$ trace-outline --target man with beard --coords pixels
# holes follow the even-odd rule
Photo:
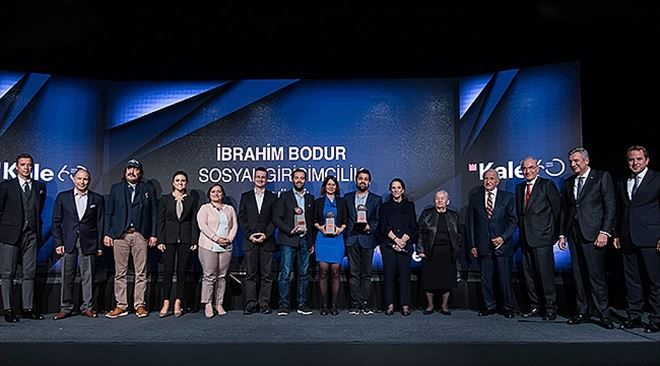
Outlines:
[[[128,315],[127,284],[127,276],[129,260],[129,256],[133,256],[133,261],[135,273],[134,306],[136,317],[141,318],[148,316],[145,300],[147,280],[146,268],[148,247],[157,245],[157,225],[158,203],[155,190],[153,186],[142,181],[143,173],[142,163],[135,159],[130,159],[127,163],[122,181],[112,186],[110,194],[106,203],[104,245],[113,247],[115,266],[115,291],[116,307],[105,316],[112,319]]]
[[[281,194],[274,207],[273,222],[279,230],[278,239],[281,252],[279,283],[279,307],[276,315],[283,316],[288,315],[290,299],[289,290],[293,275],[293,264],[295,259],[297,266],[297,286],[296,299],[297,313],[304,315],[309,315],[313,313],[307,303],[307,292],[309,259],[314,250],[313,241],[313,213],[314,197],[305,191],[306,173],[303,169],[295,169],[292,173],[291,178],[293,185],[293,189]]]
[[[346,250],[349,261],[351,306],[348,314],[356,315],[360,313],[367,314],[374,314],[368,302],[370,297],[371,277],[375,239],[379,221],[379,214],[382,198],[378,195],[370,192],[371,172],[366,169],[361,169],[356,176],[356,191],[346,194],[345,198],[348,208]]]

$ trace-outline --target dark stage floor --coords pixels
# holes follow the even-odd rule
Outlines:
[[[420,310],[405,318],[397,313],[389,318],[382,313],[355,316],[343,311],[339,316],[304,316],[293,313],[286,317],[258,314],[246,316],[239,311],[231,311],[228,315],[207,320],[201,312],[184,314],[181,318],[168,317],[161,320],[154,311],[148,318],[137,319],[134,314],[114,320],[104,318],[90,319],[78,316],[58,321],[51,320],[52,314],[44,321],[25,320],[15,324],[0,324],[0,360],[2,365],[57,364],[78,365],[124,364],[161,365],[173,364],[318,365],[395,365],[416,363],[429,359],[448,364],[560,364],[564,365],[609,364],[651,365],[660,363],[660,334],[644,334],[642,329],[626,330],[606,330],[595,324],[568,326],[562,316],[552,323],[539,318],[525,319],[518,317],[509,320],[499,315],[480,318],[471,310],[454,310],[450,317],[439,314],[423,315]]]

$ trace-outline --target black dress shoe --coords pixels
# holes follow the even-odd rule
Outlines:
[[[411,311],[407,308],[403,308],[405,309],[402,309],[401,314],[405,317],[409,316],[411,315]]]
[[[27,319],[39,320],[43,320],[44,319],[43,315],[40,314],[35,312],[31,309],[24,309],[22,312],[22,318]]]
[[[611,319],[607,318],[603,318],[605,319],[601,319],[600,324],[603,328],[608,329],[614,329],[615,327]]]
[[[579,314],[571,318],[567,321],[567,324],[571,325],[575,325],[579,324],[586,323],[589,321],[589,317],[587,315],[581,314]]]
[[[539,308],[531,308],[533,309],[529,312],[521,314],[522,317],[524,318],[536,316],[541,316],[541,309]]]
[[[320,311],[320,315],[325,316],[329,314],[329,310],[328,310],[327,306],[323,306]]]
[[[256,306],[252,305],[248,305],[244,310],[244,315],[249,315],[253,314],[257,312]]]
[[[657,333],[659,330],[660,332],[660,328],[658,324],[658,323],[651,322],[645,327],[644,332],[647,333]]]
[[[481,317],[483,316],[487,316],[492,315],[497,313],[496,309],[486,309],[488,310],[483,310],[478,312],[477,316]]]
[[[393,308],[389,308],[387,309],[386,309],[384,313],[385,313],[385,315],[389,316],[393,315],[394,311]]]
[[[6,310],[4,312],[5,321],[11,323],[15,323],[19,322],[19,319],[17,315],[10,309]]]
[[[261,310],[261,313],[264,314],[271,314],[273,312],[271,308],[267,307],[263,307]]]
[[[506,310],[503,312],[503,316],[506,318],[510,319],[515,317],[515,314],[513,310]]]
[[[452,314],[451,311],[447,310],[447,311],[441,309],[439,312],[443,315],[448,316],[450,316]]]
[[[422,315],[428,315],[433,314],[434,310],[433,308],[429,309],[424,309],[422,313],[424,314]]]
[[[339,313],[337,306],[333,304],[331,307],[330,314],[334,316],[337,316]]]
[[[640,328],[644,326],[644,324],[639,316],[638,317],[632,318],[624,319],[622,323],[623,328],[630,329],[636,328]]]
[[[553,312],[547,312],[545,316],[543,316],[543,320],[548,320],[553,321],[551,320],[556,320],[557,314]]]

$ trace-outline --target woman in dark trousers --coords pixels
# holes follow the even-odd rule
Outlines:
[[[181,305],[184,292],[185,276],[185,271],[191,251],[196,250],[199,233],[196,217],[198,205],[198,200],[196,196],[187,194],[188,175],[183,171],[178,171],[173,174],[172,182],[173,190],[171,194],[163,195],[160,200],[158,214],[158,249],[163,253],[164,267],[163,292],[163,304],[158,316],[163,317],[169,315],[170,301],[175,262],[177,262],[176,270],[177,282],[175,295],[174,312],[175,318],[182,315]]]
[[[402,307],[401,312],[404,317],[410,315],[411,293],[411,257],[413,250],[413,245],[416,241],[418,230],[414,203],[408,200],[405,194],[405,184],[401,178],[395,178],[390,183],[389,187],[392,198],[381,206],[379,230],[382,243],[380,247],[383,260],[385,283],[385,302],[387,306],[385,314],[391,316],[394,312],[394,293],[397,277],[400,283],[400,300]]]

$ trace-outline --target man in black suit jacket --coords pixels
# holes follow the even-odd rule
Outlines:
[[[512,257],[514,252],[512,237],[515,231],[517,223],[514,198],[512,193],[497,189],[499,178],[498,173],[493,169],[489,169],[483,175],[483,187],[479,187],[472,192],[469,198],[467,218],[467,236],[473,257],[477,258],[481,269],[481,289],[485,305],[485,309],[479,312],[477,316],[487,316],[497,312],[497,303],[494,291],[494,277],[497,270],[498,286],[502,302],[501,306],[503,314],[507,319],[515,317],[513,291],[511,285],[511,275],[513,263]]]
[[[80,309],[82,315],[92,318],[96,318],[96,314],[93,310],[92,298],[93,270],[95,257],[102,255],[104,208],[104,201],[103,196],[89,190],[89,186],[91,178],[90,173],[84,168],[78,168],[73,177],[75,188],[58,194],[55,201],[52,220],[52,235],[55,242],[55,253],[63,257],[61,263],[61,311],[55,315],[54,319],[59,320],[70,316],[74,310],[73,297],[73,290],[77,266],[80,265],[83,299]]]
[[[254,188],[249,191],[242,193],[239,206],[239,220],[244,232],[242,248],[245,254],[246,268],[245,288],[246,306],[243,313],[247,315],[257,312],[257,304],[262,314],[267,314],[273,313],[270,307],[270,297],[272,282],[272,256],[275,249],[274,232],[274,225],[272,221],[273,209],[277,196],[265,188],[267,181],[267,172],[265,168],[257,167],[253,175]],[[257,291],[257,281],[261,285]]]
[[[545,320],[556,320],[557,307],[556,300],[556,288],[554,280],[554,259],[553,246],[556,241],[561,199],[559,192],[554,182],[538,176],[539,170],[537,159],[533,157],[527,157],[520,163],[525,180],[516,186],[516,206],[523,259],[523,271],[525,279],[527,293],[531,307],[531,311],[522,315],[526,317],[543,314]]]
[[[660,329],[660,174],[656,171],[651,170],[647,167],[649,160],[648,151],[642,146],[631,146],[627,151],[627,162],[632,175],[617,182],[618,211],[617,228],[613,244],[618,250],[623,246],[624,271],[627,294],[627,312],[629,318],[623,321],[623,327],[628,328],[641,327],[643,323],[641,319],[643,314],[644,296],[642,282],[642,275],[647,275],[649,282],[649,299],[650,307],[649,322],[645,329],[646,333],[657,333]]]
[[[105,246],[112,246],[115,263],[115,291],[116,307],[105,316],[112,319],[128,315],[127,284],[127,275],[129,263],[129,256],[132,256],[135,273],[134,306],[136,317],[141,318],[148,316],[145,298],[147,279],[146,269],[148,248],[157,245],[157,226],[158,202],[155,189],[151,184],[143,182],[143,166],[137,159],[130,159],[126,165],[122,182],[112,185],[106,204],[104,227],[105,232],[104,241]]]
[[[19,254],[21,257],[23,272],[21,289],[22,293],[22,318],[43,319],[42,315],[33,310],[33,301],[34,281],[36,270],[37,244],[41,242],[42,216],[46,194],[46,188],[44,184],[31,178],[33,159],[30,154],[20,154],[16,159],[17,177],[0,183],[0,284],[2,292],[5,320],[10,323],[18,322],[19,318],[16,312],[11,309],[11,289],[16,273],[16,268]]]
[[[589,294],[593,302],[594,310],[600,319],[602,327],[613,330],[614,326],[609,316],[608,295],[605,272],[605,247],[614,227],[616,206],[613,182],[609,173],[589,168],[589,154],[582,146],[571,150],[568,155],[571,167],[576,174],[565,180],[562,189],[562,202],[560,214],[560,225],[559,248],[565,251],[568,241],[571,245],[571,259],[573,275],[576,283],[576,295],[578,314],[569,320],[567,324],[578,324],[588,322],[591,314],[589,310]],[[585,293],[588,287],[590,294]]]
[[[369,191],[371,179],[370,171],[366,169],[361,169],[356,176],[356,190],[345,195],[348,210],[347,221],[346,240],[345,244],[349,261],[351,306],[349,310],[349,314],[358,315],[360,311],[364,314],[374,314],[373,309],[367,304],[370,296],[371,278],[374,249],[376,245],[375,236],[378,231],[379,213],[382,200],[380,196]],[[358,210],[359,205],[366,209],[366,223],[357,223]]]
[[[279,307],[276,315],[283,316],[288,315],[289,309],[289,289],[292,278],[294,260],[297,264],[298,279],[297,284],[297,313],[304,315],[309,315],[313,314],[307,303],[308,272],[310,255],[314,252],[313,238],[314,202],[314,197],[305,191],[306,173],[304,169],[295,169],[291,176],[293,186],[292,190],[282,193],[275,204],[273,216],[273,222],[279,230],[278,237],[281,253],[279,283]],[[304,225],[300,225],[295,216],[304,217]]]

